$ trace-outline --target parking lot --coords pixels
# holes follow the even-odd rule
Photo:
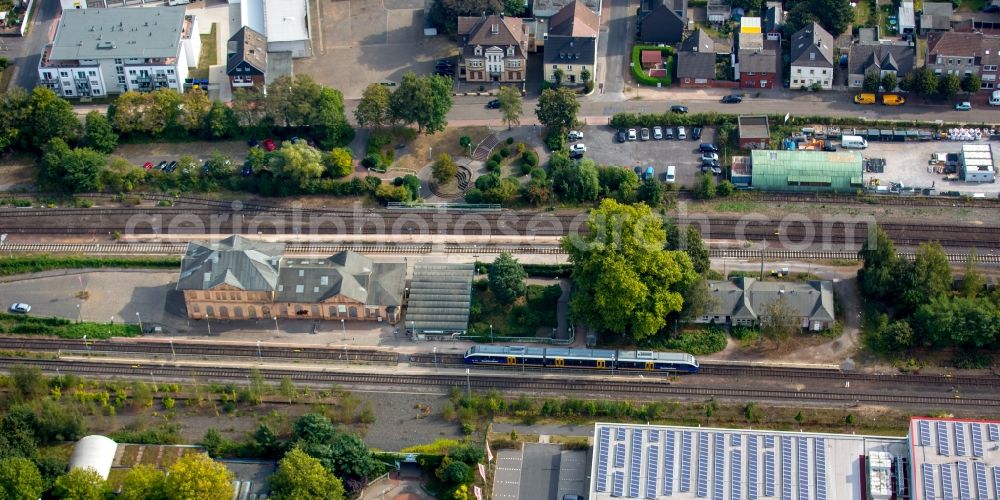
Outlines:
[[[319,9],[320,34],[313,34],[314,57],[294,60],[294,74],[308,74],[321,83],[341,90],[347,99],[359,98],[363,90],[368,84],[386,80],[399,82],[403,74],[408,71],[424,74],[432,73],[436,59],[457,55],[457,46],[445,36],[426,37],[423,32],[424,18],[423,2],[411,0],[350,0],[325,1],[320,0],[310,5]]]
[[[674,139],[655,140],[651,138],[647,141],[638,140],[618,143],[615,137],[617,130],[610,127],[590,127],[583,130],[585,135],[584,142],[587,147],[587,156],[591,158],[599,165],[619,165],[631,169],[638,166],[644,171],[647,166],[653,166],[657,180],[663,181],[668,165],[675,165],[676,185],[681,186],[693,186],[701,165],[698,147],[701,142],[715,142],[715,131],[712,127],[703,129],[701,140],[692,140],[691,127],[686,127],[687,140]]]
[[[861,152],[865,158],[883,158],[887,162],[883,173],[864,173],[864,179],[866,186],[871,179],[878,179],[880,185],[887,186],[894,182],[902,182],[905,186],[917,188],[936,188],[939,194],[946,191],[956,191],[970,195],[977,193],[1000,193],[1000,183],[969,183],[959,180],[946,180],[945,175],[928,170],[928,163],[933,153],[960,153],[964,144],[988,144],[988,141],[971,142],[951,141],[910,142],[869,142],[869,147]],[[995,142],[993,146],[994,162],[1000,151],[1000,147]]]

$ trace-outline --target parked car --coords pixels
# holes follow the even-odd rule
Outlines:
[[[703,153],[718,153],[718,148],[715,144],[709,143],[701,143],[699,146],[699,151]]]
[[[642,128],[640,131],[640,139],[643,141],[648,141],[650,138],[650,132],[648,128]]]
[[[254,139],[251,139],[247,141],[247,145],[252,148],[253,147],[255,147],[259,145],[259,143],[258,141]]]
[[[622,143],[626,141],[627,140],[626,131],[625,129],[619,129],[616,135],[616,138],[617,142]]]
[[[24,303],[15,303],[10,306],[10,312],[17,313],[21,313],[25,314],[31,311],[31,305]]]
[[[153,168],[153,164],[152,163],[147,161],[143,164],[143,168],[146,170],[150,170]]]
[[[575,141],[582,140],[584,137],[583,133],[580,131],[573,130],[568,133],[568,140],[573,141]]]
[[[488,102],[485,107],[488,109],[499,109],[500,105],[500,101],[497,99],[493,99]]]
[[[634,166],[633,170],[637,177],[641,178],[642,174],[642,168],[638,166]]]
[[[688,108],[686,106],[680,105],[675,105],[671,106],[670,111],[674,113],[685,114],[688,112]]]
[[[702,154],[701,159],[703,163],[707,161],[714,161],[718,162],[719,158],[717,153],[713,153],[707,152]]]
[[[277,147],[273,139],[269,138],[263,141],[262,145],[265,150],[265,151],[270,152],[274,151]]]
[[[628,129],[628,139],[629,141],[633,141],[637,140],[637,132],[635,128],[632,128]]]
[[[854,96],[854,103],[862,105],[869,105],[875,103],[875,97],[876,97],[874,93],[862,93]]]
[[[659,140],[663,139],[663,129],[659,126],[654,126],[652,130],[653,138],[655,140]]]
[[[837,151],[837,148],[832,143],[826,142],[821,150],[829,152],[833,152]]]
[[[674,128],[672,127],[666,127],[664,128],[665,134],[665,138],[668,139],[674,139]]]
[[[691,136],[692,140],[700,140],[702,133],[703,128],[700,126],[696,126],[691,129],[693,130],[692,131]]]
[[[165,168],[166,173],[171,173],[177,169],[178,163],[176,160],[169,162]]]
[[[245,161],[243,164],[241,171],[241,175],[245,177],[250,176],[252,173],[252,167],[249,161]]]
[[[582,159],[584,156],[584,151],[570,151],[569,156],[570,159]]]
[[[972,109],[971,103],[967,101],[963,102],[962,102],[955,105],[955,110],[966,111],[968,111]]]
[[[905,104],[905,99],[901,96],[893,94],[884,94],[882,97],[882,104],[888,106],[897,106]]]
[[[742,96],[735,94],[731,94],[724,96],[721,100],[722,103],[742,103]]]
[[[165,170],[168,163],[167,161],[162,161],[158,163],[155,168],[158,170]]]
[[[643,174],[642,179],[644,181],[648,180],[653,178],[655,174],[654,168],[651,166],[647,166]]]
[[[677,126],[677,139],[680,140],[686,140],[687,137],[685,127],[681,126]]]
[[[581,153],[586,152],[586,147],[584,143],[576,143],[570,146],[570,152],[579,152]]]

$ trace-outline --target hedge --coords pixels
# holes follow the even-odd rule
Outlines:
[[[787,124],[784,123],[785,115],[767,115],[772,127],[787,125],[831,125],[844,127],[871,128],[920,128],[940,131],[948,128],[980,126],[990,128],[992,124],[982,123],[946,123],[894,120],[866,120],[853,117],[807,116],[792,116]],[[634,127],[651,127],[657,125],[720,125],[724,123],[736,124],[738,115],[712,112],[688,114],[680,114],[667,111],[662,113],[617,113],[612,118],[610,124],[613,128]]]
[[[529,277],[562,278],[570,278],[572,273],[573,266],[569,264],[522,264],[522,266]],[[493,263],[476,262],[475,265],[476,272],[479,274],[488,274],[489,266]]]
[[[0,313],[0,333],[6,333],[30,335],[49,335],[64,338],[79,339],[85,336],[89,339],[106,339],[112,337],[131,337],[140,335],[139,325],[118,323],[111,324],[82,322],[78,323],[62,318],[40,317]]]
[[[179,267],[181,259],[177,257],[104,257],[32,255],[30,256],[19,256],[0,259],[0,275],[11,275],[60,269],[109,268],[175,269]]]
[[[646,45],[634,45],[632,53],[631,66],[633,75],[640,84],[655,86],[661,84],[668,87],[672,82],[674,52],[672,48],[668,46]],[[641,50],[654,50],[666,53],[666,77],[662,78],[656,78],[648,76],[643,70],[641,63]]]

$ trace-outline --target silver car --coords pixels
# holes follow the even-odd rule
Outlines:
[[[653,139],[655,140],[659,140],[663,139],[663,132],[661,127],[660,126],[656,126],[652,128]]]
[[[15,303],[10,306],[10,312],[17,313],[23,313],[25,314],[31,312],[31,305],[24,303]]]

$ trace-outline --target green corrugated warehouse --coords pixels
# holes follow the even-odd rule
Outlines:
[[[847,193],[863,187],[863,160],[860,152],[852,151],[829,152],[806,150],[791,151],[783,150],[752,150],[751,165],[752,187],[759,190],[778,191],[818,191]]]

